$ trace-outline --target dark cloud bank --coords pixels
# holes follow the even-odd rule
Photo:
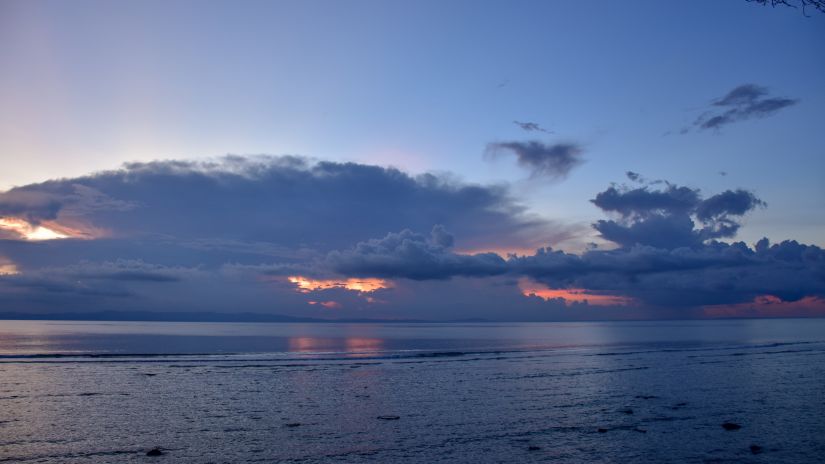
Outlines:
[[[295,157],[228,158],[212,163],[171,161],[129,165],[120,170],[23,186],[0,194],[0,216],[24,218],[33,224],[69,226],[84,238],[31,242],[7,232],[0,240],[0,264],[11,261],[20,273],[0,275],[0,307],[7,311],[36,312],[121,310],[251,312],[279,313],[307,317],[352,317],[446,319],[477,317],[501,320],[547,320],[699,316],[707,305],[740,305],[767,294],[788,301],[825,296],[825,252],[818,247],[790,241],[770,245],[766,239],[751,247],[741,242],[719,242],[736,236],[742,216],[766,204],[751,192],[739,189],[706,196],[697,189],[638,178],[633,186],[610,186],[591,201],[609,217],[592,225],[597,233],[616,246],[574,254],[543,247],[582,232],[535,216],[513,199],[505,186],[470,185],[429,174],[413,177],[393,169],[345,163],[313,162]],[[599,307],[523,295],[517,284],[525,280],[552,288],[584,288],[590,293],[622,296],[633,303],[617,307]],[[387,287],[367,294],[333,285],[302,294],[285,277],[298,275],[313,279],[386,279]],[[459,253],[454,250],[522,248],[526,245],[539,248],[534,254],[503,257],[493,253]],[[334,301],[340,309],[328,309],[316,303]]]

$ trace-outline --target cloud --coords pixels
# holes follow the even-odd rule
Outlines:
[[[125,211],[135,208],[135,204],[114,199],[90,186],[65,180],[57,180],[15,188],[8,191],[0,193],[0,217],[8,216],[21,218],[32,224],[36,225],[43,221],[56,219],[60,213],[66,216],[78,216],[94,211]]]
[[[22,189],[16,189],[11,191],[0,194],[0,217],[19,217],[33,224],[38,224],[41,220],[55,219],[62,206],[61,201],[53,196],[44,192],[33,191],[29,191]]]
[[[484,253],[472,255],[459,255],[449,251],[453,241],[453,236],[447,233],[443,226],[437,225],[432,228],[429,238],[406,229],[398,233],[391,233],[380,239],[374,239],[359,243],[351,249],[331,252],[327,257],[327,263],[333,271],[346,275],[399,278],[405,278],[417,280],[444,279],[459,276],[473,276],[477,277],[497,275],[505,271],[505,261],[495,253]]]
[[[589,293],[618,301],[634,301],[637,306],[657,308],[684,308],[749,302],[762,295],[771,295],[786,301],[796,301],[809,296],[825,296],[825,251],[817,247],[789,241],[771,245],[765,239],[752,248],[741,242],[732,243],[691,241],[691,246],[665,247],[638,244],[611,250],[591,250],[579,255],[548,248],[538,249],[534,254],[521,256],[512,255],[505,259],[492,255],[459,255],[434,244],[432,239],[406,231],[377,240],[370,240],[344,252],[333,252],[325,263],[334,272],[348,276],[364,276],[421,281],[471,278],[528,277],[553,289],[586,289]]]
[[[666,182],[662,180],[651,180],[641,175],[640,173],[632,171],[626,171],[625,175],[630,181],[636,183],[644,185],[650,185],[650,186],[654,185],[665,184]]]
[[[0,300],[5,308],[12,310],[26,309],[59,310],[81,309],[88,310],[100,307],[121,309],[143,299],[143,293],[152,294],[157,291],[157,285],[169,285],[200,276],[200,270],[180,267],[171,267],[149,264],[139,260],[119,260],[98,262],[84,261],[68,266],[51,266],[0,277]]]
[[[512,197],[506,186],[466,184],[435,174],[410,175],[395,169],[351,163],[315,162],[299,157],[227,157],[211,162],[169,161],[127,164],[123,169],[72,179],[55,180],[16,188],[0,194],[1,214],[33,221],[50,220],[85,230],[92,227],[104,229],[111,238],[149,239],[217,248],[222,244],[231,244],[237,252],[242,244],[294,250],[303,248],[323,252],[344,247],[365,239],[405,228],[416,230],[429,229],[435,223],[443,224],[462,238],[460,246],[473,249],[555,241],[570,234],[566,228],[530,213]]]
[[[591,202],[604,211],[618,214],[618,220],[599,220],[593,226],[604,239],[625,247],[641,244],[669,249],[687,246],[697,246],[710,239],[729,238],[735,236],[740,226],[738,218],[758,207],[763,207],[767,204],[750,192],[742,189],[728,190],[705,199],[697,189],[665,183],[663,188],[653,188],[649,185],[633,188],[625,186],[612,186],[597,195]],[[696,228],[697,222],[703,227]]]
[[[639,244],[668,249],[680,247],[689,247],[698,245],[705,239],[700,231],[694,229],[695,223],[687,214],[675,214],[673,215],[653,215],[645,219],[632,221],[598,220],[593,226],[600,234],[602,238],[624,247],[628,247]]]
[[[297,157],[228,158],[211,162],[171,161],[128,165],[119,170],[25,186],[0,194],[13,217],[55,227],[66,224],[108,231],[92,237],[34,241],[12,234],[0,237],[0,306],[17,311],[171,310],[176,311],[269,312],[308,317],[367,317],[457,319],[477,316],[497,320],[556,320],[601,318],[702,316],[708,304],[737,309],[767,295],[795,307],[825,297],[825,253],[818,247],[790,241],[772,244],[765,240],[752,247],[740,242],[724,243],[717,240],[734,238],[743,216],[766,204],[752,192],[738,188],[708,195],[698,189],[631,176],[632,186],[610,185],[591,201],[609,217],[595,223],[592,230],[616,245],[575,254],[547,247],[558,237],[570,235],[572,229],[530,214],[503,186],[474,185],[431,174],[412,176],[397,170],[357,164],[316,162]],[[467,243],[480,247],[532,246],[535,251],[505,257],[491,253],[466,253]],[[533,296],[522,288],[526,278],[543,291]],[[588,294],[613,308],[586,303]],[[573,295],[569,301],[541,295]]]
[[[598,194],[591,202],[603,211],[619,213],[622,217],[644,217],[661,213],[685,213],[695,208],[699,201],[699,192],[694,189],[672,185],[668,185],[664,190],[653,190],[646,186],[634,189],[612,186]]]
[[[770,295],[762,295],[749,302],[725,305],[709,305],[704,308],[704,315],[711,317],[748,317],[757,318],[820,317],[825,313],[825,298],[817,297],[807,297],[794,301],[784,301],[780,298]]]
[[[783,97],[768,97],[769,93],[767,88],[751,84],[744,84],[735,88],[722,97],[713,100],[710,109],[696,119],[693,125],[700,129],[710,129],[717,130],[729,124],[750,119],[765,117],[773,115],[783,109],[797,104],[799,100]]]
[[[666,249],[640,245],[608,251],[591,251],[579,256],[548,250],[541,251],[533,256],[519,258],[518,263],[525,274],[556,287],[585,288],[634,298],[651,305],[668,307],[685,307],[748,302],[761,295],[772,295],[787,301],[795,301],[810,295],[825,296],[825,251],[817,247],[789,241],[771,245],[765,240],[752,249],[741,242],[730,244],[715,242],[693,247]]]
[[[578,255],[542,247],[533,254],[498,259],[484,255],[458,255],[445,246],[438,245],[433,238],[406,231],[362,243],[349,250],[331,253],[326,263],[336,272],[346,275],[375,276],[393,279],[442,280],[459,277],[528,277],[553,289],[584,289],[593,294],[617,301],[634,301],[643,307],[668,308],[696,308],[707,305],[726,305],[746,303],[766,294],[788,302],[825,295],[825,251],[815,246],[786,241],[772,245],[765,238],[752,248],[741,242],[723,243],[715,239],[734,236],[739,227],[738,218],[765,204],[752,193],[738,188],[704,198],[700,190],[666,183],[663,188],[655,189],[648,186],[633,189],[613,186],[600,193],[593,202],[607,212],[619,214],[619,220],[600,220],[593,226],[606,239],[618,244],[618,248],[610,250],[592,249]],[[433,233],[445,234],[440,226]]]
[[[740,189],[734,191],[730,190],[717,194],[706,199],[697,205],[696,210],[696,214],[699,219],[704,221],[717,219],[732,216],[741,216],[754,209],[759,206],[764,207],[768,206],[765,202],[757,198],[753,193]]]
[[[712,105],[721,107],[740,106],[752,104],[753,102],[758,101],[762,97],[767,95],[768,93],[767,89],[753,84],[744,84],[733,89],[726,95],[713,101]]]
[[[501,151],[510,152],[516,156],[519,165],[531,171],[531,177],[564,178],[576,167],[583,163],[581,156],[583,149],[578,144],[570,143],[547,144],[537,141],[519,142],[514,141],[510,142],[500,142],[488,144],[487,153],[494,157],[500,156]]]
[[[82,262],[77,265],[68,266],[57,271],[71,279],[92,279],[113,281],[159,283],[170,282],[177,282],[198,272],[197,269],[156,265],[146,263],[140,260],[119,260],[112,262]],[[50,274],[54,275],[56,270],[52,269],[46,269]]]
[[[439,223],[461,237],[457,240],[437,227],[427,239],[427,246],[454,249],[503,249],[538,245],[568,238],[578,229],[533,215],[511,195],[507,185],[478,185],[461,182],[447,175],[423,174],[414,176],[395,169],[351,163],[320,162],[298,157],[228,157],[209,162],[169,161],[127,164],[123,168],[80,177],[42,182],[0,192],[4,216],[20,222],[73,232],[64,239],[35,241],[18,230],[0,227],[0,307],[24,311],[161,310],[282,312],[315,317],[307,301],[336,301],[343,305],[341,317],[366,317],[356,312],[377,306],[337,288],[324,298],[298,294],[287,278],[293,274],[335,278],[333,271],[318,266],[332,250],[344,250],[394,230],[429,230]]]
[[[544,128],[537,123],[533,122],[521,122],[514,119],[513,123],[522,129],[528,132],[541,132],[549,134],[552,134],[553,132]]]

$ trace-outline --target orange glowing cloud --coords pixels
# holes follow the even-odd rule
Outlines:
[[[704,314],[709,317],[825,317],[825,298],[814,296],[808,296],[795,301],[785,301],[773,295],[764,295],[756,297],[752,302],[735,304],[704,306]]]
[[[302,293],[309,293],[314,291],[339,288],[360,293],[370,293],[381,289],[390,288],[392,285],[387,281],[382,279],[370,278],[358,279],[352,278],[341,280],[318,280],[300,276],[289,276],[288,281],[296,286],[298,291]]]
[[[524,279],[519,282],[519,286],[524,296],[533,296],[541,298],[545,300],[562,299],[566,305],[570,305],[574,303],[586,303],[590,305],[601,306],[605,306],[628,305],[634,301],[630,298],[621,296],[597,293],[592,293],[586,289],[576,288],[552,289],[527,279]]]
[[[0,228],[6,230],[16,233],[21,237],[27,240],[37,241],[68,238],[69,236],[50,228],[45,225],[33,225],[23,220],[10,217],[0,218]]]
[[[308,301],[308,304],[313,305],[318,305],[328,309],[339,309],[343,306],[339,303],[334,301]]]
[[[486,253],[493,253],[505,259],[512,255],[526,256],[534,254],[536,250],[535,248],[523,247],[497,248],[495,247],[489,248],[461,249],[455,250],[455,253],[461,255],[472,255]]]
[[[14,275],[19,274],[19,271],[15,264],[6,258],[0,257],[0,276],[7,275]]]
[[[73,238],[86,239],[96,238],[103,235],[102,231],[89,227],[80,228],[58,223],[54,221],[44,221],[38,224],[33,224],[20,218],[10,217],[0,217],[0,230],[6,230],[18,235],[20,238],[31,241],[40,241]]]

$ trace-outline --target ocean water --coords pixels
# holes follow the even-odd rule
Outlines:
[[[825,462],[825,319],[523,324],[268,324],[0,321],[0,462],[106,463],[111,462],[227,463],[414,462],[602,462],[606,463]],[[163,456],[146,456],[148,449],[162,448]],[[727,421],[742,426],[734,431],[722,427]]]

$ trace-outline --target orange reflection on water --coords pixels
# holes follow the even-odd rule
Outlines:
[[[384,347],[384,339],[374,338],[350,337],[345,340],[346,347],[348,351],[381,351]]]
[[[298,291],[304,293],[308,293],[313,291],[340,288],[361,293],[369,293],[381,289],[390,288],[391,284],[383,279],[371,278],[358,279],[352,278],[341,280],[328,279],[324,280],[311,279],[303,276],[289,276],[288,281],[295,285]]]
[[[384,347],[384,340],[379,338],[349,337],[344,339],[315,337],[291,337],[288,341],[289,350],[293,352],[345,351],[351,353],[374,351],[381,351]]]
[[[292,337],[288,339],[289,350],[295,352],[313,351],[317,349],[318,343],[317,344],[318,339],[311,337]]]
[[[596,306],[606,306],[627,305],[633,302],[631,298],[615,295],[592,293],[588,289],[576,288],[552,289],[538,283],[527,280],[523,280],[519,282],[519,286],[524,296],[535,296],[545,300],[562,299],[568,305],[575,303],[585,303]]]

